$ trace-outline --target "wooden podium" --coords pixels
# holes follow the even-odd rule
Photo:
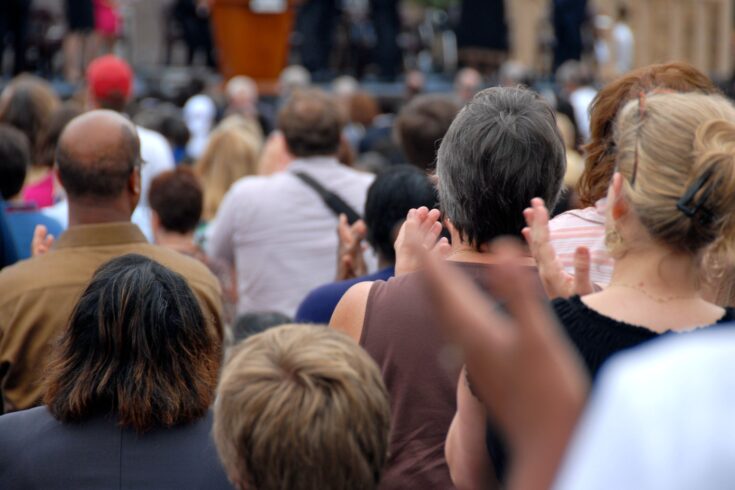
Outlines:
[[[254,13],[249,7],[249,0],[214,0],[212,4],[211,17],[214,38],[218,50],[220,69],[226,80],[237,75],[246,75],[255,79],[263,93],[271,93],[275,91],[275,84],[282,69],[286,66],[289,46],[289,37],[293,26],[294,14],[293,2],[289,2],[289,6],[285,12],[273,14],[267,13]]]

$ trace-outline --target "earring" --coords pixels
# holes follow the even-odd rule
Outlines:
[[[610,228],[606,227],[605,234],[605,244],[611,256],[614,256],[621,251],[623,244],[623,239],[618,230],[616,224]]]

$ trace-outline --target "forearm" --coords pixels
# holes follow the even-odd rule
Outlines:
[[[457,410],[448,433],[445,449],[446,457],[453,482],[458,490],[497,488],[497,480],[494,473],[491,460],[486,447],[486,410],[482,403],[472,395],[466,381],[463,370],[458,384],[457,397]]]

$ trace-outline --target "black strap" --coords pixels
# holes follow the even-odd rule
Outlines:
[[[345,214],[350,225],[361,219],[360,215],[340,197],[336,194],[328,190],[310,176],[303,172],[293,172],[293,174],[319,194],[323,201],[335,215]]]

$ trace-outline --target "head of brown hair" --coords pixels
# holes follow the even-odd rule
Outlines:
[[[157,216],[161,226],[167,231],[185,234],[193,232],[199,223],[202,215],[203,199],[202,187],[197,177],[192,170],[186,167],[179,167],[174,170],[163,172],[157,176],[151,183],[149,191],[149,200],[150,206]]]
[[[338,105],[333,97],[318,89],[304,89],[295,91],[278,114],[277,126],[283,133],[289,152],[296,157],[307,157],[337,155],[340,143],[343,121]]]
[[[32,164],[41,163],[40,137],[45,133],[52,115],[61,102],[48,82],[36,76],[24,74],[13,79],[0,96],[0,122],[12,125],[26,134],[31,147]]]
[[[360,124],[365,127],[369,127],[380,112],[380,108],[377,101],[375,99],[370,93],[363,91],[358,91],[349,98],[349,112],[351,121]]]
[[[614,127],[617,114],[626,103],[637,98],[641,92],[647,92],[657,89],[664,89],[680,92],[698,92],[707,94],[718,93],[717,88],[707,76],[692,66],[681,61],[672,63],[651,65],[634,70],[611,82],[601,89],[592,103],[590,110],[590,139],[584,148],[585,154],[585,170],[580,178],[577,191],[581,202],[586,206],[592,206],[597,201],[605,196],[614,171],[616,160],[616,149],[614,141]]]
[[[460,109],[459,105],[453,97],[447,95],[432,94],[416,96],[405,106],[400,111],[396,120],[394,133],[408,162],[424,170],[430,170],[434,168],[437,151],[442,139],[446,133]]]
[[[220,360],[221,346],[214,333],[208,328],[194,294],[182,277],[150,259],[136,254],[130,254],[109,261],[98,269],[74,309],[67,327],[54,351],[48,368],[44,401],[53,415],[62,422],[82,422],[96,415],[114,415],[121,426],[144,432],[153,428],[170,427],[191,422],[203,416],[213,400]]]
[[[215,405],[214,437],[221,460],[231,481],[241,488],[255,488],[259,490],[326,489],[376,489],[388,455],[390,418],[388,396],[379,370],[372,358],[347,336],[322,326],[286,325],[255,335],[236,347],[223,371]]]
[[[67,102],[60,106],[51,114],[48,125],[39,140],[39,158],[36,164],[52,167],[55,161],[55,154],[58,141],[66,125],[73,119],[82,113],[82,108],[75,104]]]

